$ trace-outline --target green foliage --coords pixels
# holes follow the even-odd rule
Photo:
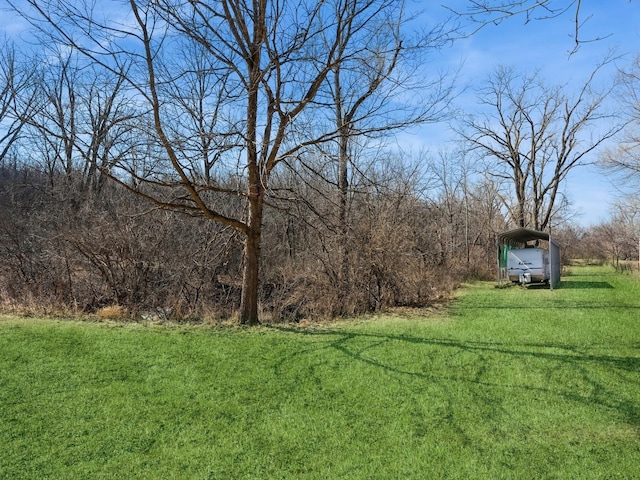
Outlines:
[[[0,478],[213,478],[217,479],[316,478],[384,479],[411,478],[640,478],[640,284],[631,276],[614,274],[603,268],[576,267],[557,290],[528,288],[495,289],[490,282],[467,286],[448,312],[418,316],[378,317],[360,322],[301,327],[264,327],[253,329],[119,325],[4,318],[0,324]]]

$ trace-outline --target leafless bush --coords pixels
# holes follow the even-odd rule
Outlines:
[[[71,305],[80,310],[89,312],[116,305],[125,307],[135,314],[160,309],[177,318],[200,315],[204,311],[219,311],[221,315],[237,308],[237,297],[218,279],[227,272],[238,269],[239,244],[232,235],[211,222],[201,222],[165,211],[146,212],[149,206],[110,183],[99,192],[83,192],[72,183],[60,181],[53,187],[43,178],[13,172],[3,175],[0,218],[0,294],[5,304],[43,303],[63,309]]]
[[[440,300],[454,288],[458,271],[453,271],[430,254],[433,247],[433,231],[426,228],[421,219],[427,212],[424,204],[409,196],[371,194],[363,196],[354,203],[346,250],[348,254],[348,285],[341,278],[343,258],[338,254],[344,246],[339,231],[332,230],[328,221],[309,222],[310,213],[288,230],[296,229],[299,242],[294,245],[282,238],[277,242],[272,238],[264,243],[273,247],[267,252],[271,275],[264,279],[267,293],[263,301],[270,306],[274,319],[297,320],[305,317],[324,318],[339,316],[349,316],[378,311],[397,306],[426,306]],[[265,230],[268,236],[285,231],[282,225],[273,225]]]

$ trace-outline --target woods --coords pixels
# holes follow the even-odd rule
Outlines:
[[[462,32],[460,19],[472,14],[473,21],[492,22],[501,11],[518,14],[520,1],[483,10],[491,19],[479,20],[478,12],[459,12],[416,31],[405,3],[386,0],[172,2],[127,2],[127,12],[89,3],[28,0],[19,6],[9,3],[29,23],[39,47],[19,53],[8,41],[0,59],[2,82],[0,90],[0,300],[4,307],[91,312],[117,305],[136,315],[182,318],[235,318],[242,324],[255,325],[261,317],[277,320],[349,316],[396,306],[424,306],[440,301],[460,282],[469,278],[493,278],[496,234],[513,225],[575,233],[560,197],[568,173],[630,121],[603,109],[616,82],[601,90],[592,88],[599,66],[574,98],[558,87],[546,87],[527,72],[497,69],[478,101],[498,108],[483,122],[470,118],[454,127],[460,132],[459,145],[448,152],[416,152],[393,145],[394,136],[413,127],[456,118],[453,102],[458,93],[454,76],[436,70],[425,76],[421,66]],[[620,83],[637,92],[631,72]],[[504,164],[480,164],[478,158],[500,158]],[[548,2],[523,7],[531,16]],[[617,260],[631,255],[614,250]]]
[[[191,318],[201,317],[228,318],[239,306],[242,283],[243,239],[232,229],[213,222],[201,222],[187,216],[164,210],[150,211],[146,200],[127,194],[122,187],[108,182],[98,191],[82,191],[76,178],[57,175],[53,178],[5,165],[2,170],[2,292],[4,305],[40,306],[49,312],[64,307],[91,312],[110,305],[122,305],[133,312]],[[267,206],[263,232],[263,262],[260,303],[264,316],[290,320],[369,312],[396,305],[423,306],[438,300],[467,274],[486,277],[493,274],[493,235],[505,226],[498,217],[488,224],[484,217],[487,207],[470,195],[466,200],[458,193],[442,194],[442,199],[419,199],[423,185],[409,178],[387,178],[384,195],[363,181],[350,200],[351,224],[348,232],[349,294],[345,294],[341,281],[343,232],[334,229],[330,217],[336,205],[327,199],[336,194],[325,185],[307,177],[307,202],[287,203],[287,209]],[[459,255],[468,241],[471,256]],[[461,235],[467,227],[468,239]]]

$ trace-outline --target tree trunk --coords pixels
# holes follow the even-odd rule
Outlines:
[[[516,169],[514,177],[516,181],[516,189],[517,209],[517,213],[518,217],[516,221],[519,227],[527,227],[526,216],[526,180],[524,176],[521,171],[517,170]]]
[[[348,201],[348,153],[347,149],[348,139],[348,133],[344,131],[346,128],[342,126],[340,139],[338,187],[339,195],[339,207],[340,261],[339,286],[340,290],[338,294],[340,305],[340,309],[339,313],[342,315],[346,314],[346,304],[350,291],[349,259],[348,234],[349,236],[347,207]]]
[[[254,196],[250,196],[249,203],[249,217],[244,246],[244,263],[240,312],[240,323],[246,325],[259,325],[258,311],[259,277],[261,236],[263,205],[263,195],[259,193]]]
[[[246,115],[247,121],[247,146],[248,206],[248,216],[245,229],[244,264],[240,312],[240,323],[246,325],[259,325],[258,312],[258,303],[261,235],[264,193],[263,180],[259,163],[257,126],[259,111],[259,96],[261,77],[261,50],[265,32],[264,26],[265,18],[265,2],[255,3],[253,5],[256,17],[253,26],[253,36],[248,45],[248,54],[245,59],[248,70],[248,98]]]

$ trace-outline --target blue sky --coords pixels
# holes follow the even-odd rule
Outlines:
[[[606,36],[599,41],[584,43],[576,53],[568,55],[573,48],[574,16],[568,13],[556,19],[524,21],[524,17],[515,17],[495,25],[487,26],[469,38],[461,39],[436,54],[428,68],[444,70],[457,70],[461,65],[459,85],[470,87],[457,100],[457,106],[469,113],[478,107],[473,87],[483,80],[499,65],[513,66],[526,73],[538,68],[543,78],[550,84],[563,83],[570,89],[573,84],[579,84],[611,48],[623,57],[616,64],[601,73],[600,80],[607,83],[615,73],[616,66],[627,67],[635,56],[640,54],[640,0],[583,0],[581,16],[586,22],[579,33],[584,41]],[[580,215],[576,220],[584,226],[599,223],[607,219],[609,208],[617,194],[614,182],[595,167],[583,167],[573,171],[566,184],[565,192]],[[423,127],[420,131],[408,133],[401,139],[402,143],[412,145],[416,148],[427,147],[433,152],[452,146],[453,134],[445,123]],[[442,4],[462,10],[469,0],[408,0],[410,7],[424,10],[424,21],[446,15]],[[27,27],[25,23],[5,10],[5,0],[0,0],[0,33],[15,38]],[[553,0],[552,5],[566,5],[570,0]],[[590,160],[597,161],[597,155],[593,155]]]
[[[622,58],[599,74],[599,81],[603,84],[610,82],[618,67],[628,67],[635,56],[640,55],[640,3],[636,0],[582,0],[581,18],[586,21],[579,32],[582,40],[601,39],[597,41],[583,43],[575,54],[569,55],[575,44],[572,36],[574,32],[573,13],[558,18],[526,22],[524,17],[515,17],[495,25],[487,26],[469,38],[459,40],[451,47],[441,51],[436,62],[442,68],[454,69],[462,63],[459,85],[468,85],[469,89],[457,99],[457,104],[464,112],[472,112],[479,107],[472,87],[483,80],[499,65],[515,66],[518,71],[529,72],[538,69],[547,84],[565,84],[568,90],[583,81],[593,69],[598,61],[603,59],[609,50],[614,49]],[[596,167],[580,167],[570,174],[564,189],[574,208],[579,214],[574,221],[584,226],[596,224],[607,220],[610,206],[618,194],[615,179],[610,178]],[[434,125],[423,128],[417,135],[425,145],[431,149],[447,145],[447,141],[452,139],[452,132],[444,125]],[[466,0],[455,0],[448,2],[443,0],[439,2],[464,7]],[[438,15],[435,5],[428,7],[430,14]],[[556,5],[569,3],[561,0],[555,0]],[[597,155],[591,155],[589,161],[597,161]]]

